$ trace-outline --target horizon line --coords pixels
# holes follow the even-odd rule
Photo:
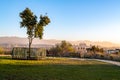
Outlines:
[[[82,40],[84,39],[79,40],[81,39],[77,40],[72,40],[60,39],[54,39],[50,38],[52,39],[47,38],[45,39],[40,39],[41,40],[53,40],[64,41],[64,40],[69,42],[70,41],[85,41],[98,42],[107,42],[116,44],[120,45],[120,43],[112,41],[102,40],[84,40],[86,39]],[[0,36],[0,38],[4,37],[3,38],[5,37],[12,38],[12,37],[17,38],[26,38],[27,40],[27,37],[15,36]],[[35,39],[39,39],[39,38],[33,38]]]

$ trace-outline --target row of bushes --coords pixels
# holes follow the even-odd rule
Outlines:
[[[114,54],[102,54],[104,53],[100,54],[95,54],[87,53],[85,54],[80,54],[80,57],[83,58],[90,58],[101,59],[112,60],[116,61],[120,61],[120,55]]]

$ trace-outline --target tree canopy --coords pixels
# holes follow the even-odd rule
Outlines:
[[[41,20],[37,21],[37,16],[32,13],[34,12],[30,12],[32,11],[28,8],[26,8],[22,13],[21,11],[20,16],[22,20],[20,23],[21,27],[22,29],[22,27],[27,28],[27,29],[28,38],[35,38],[40,37],[38,38],[42,39],[43,33],[43,27],[49,24],[50,22],[50,20],[47,15],[44,16],[40,15],[40,19]]]

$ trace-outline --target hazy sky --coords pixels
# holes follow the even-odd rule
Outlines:
[[[26,7],[30,8],[39,18],[40,14],[43,14],[48,13],[49,18],[50,16],[51,22],[47,27],[46,25],[43,38],[46,39],[52,39],[71,40],[83,40],[102,41],[109,41],[113,42],[120,43],[120,0],[0,0],[0,36],[10,36],[27,37],[26,33],[26,29],[22,28],[20,30],[20,25],[19,23],[21,20],[19,16],[19,13],[23,11]]]

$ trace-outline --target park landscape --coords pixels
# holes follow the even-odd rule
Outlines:
[[[57,43],[48,46],[48,45],[39,44],[34,44],[34,40],[37,38],[40,42],[43,37],[44,37],[45,31],[47,27],[48,26],[56,23],[52,17],[51,18],[51,14],[49,18],[49,13],[41,14],[38,17],[38,12],[36,15],[35,12],[36,12],[38,8],[34,7],[31,8],[30,4],[29,3],[28,7],[23,6],[19,7],[20,11],[18,9],[19,21],[19,29],[25,29],[27,44],[26,41],[21,39],[20,42],[16,43],[16,41],[11,41],[10,42],[10,38],[0,38],[1,39],[0,48],[0,80],[120,80],[120,75],[119,77],[120,71],[120,46],[115,46],[109,47],[111,46],[105,47],[98,45],[96,45],[91,42],[88,44],[84,42],[80,43],[80,42],[76,45],[64,39],[65,40],[61,40]],[[69,6],[73,5],[73,1],[71,0],[68,6]],[[26,3],[26,6],[30,1],[26,1],[21,3]],[[36,0],[35,2],[30,2],[31,3],[38,5],[39,1],[36,4]],[[52,31],[56,37],[58,36],[56,32]],[[96,0],[91,3],[90,4],[90,5],[94,3],[96,4]],[[86,0],[84,3],[88,3],[90,2]],[[74,21],[71,22],[67,21],[73,25],[72,22],[74,23]],[[67,4],[63,4],[65,8]],[[75,6],[79,4],[75,2],[76,5],[73,6]],[[89,6],[93,9],[95,7]],[[96,12],[96,9],[92,11]],[[69,30],[68,26],[66,30]],[[78,37],[81,35],[75,35]],[[108,2],[105,1],[106,5]],[[95,5],[93,5],[97,7],[99,6]],[[15,36],[14,40],[17,38]],[[78,18],[75,15],[76,19]],[[84,21],[87,23],[87,20]],[[83,8],[85,8],[83,4]],[[22,11],[20,8],[22,7]],[[106,24],[108,24],[107,22],[106,20]],[[68,31],[72,33],[74,32]],[[72,34],[70,35],[74,37]],[[84,2],[79,1],[82,3]],[[98,0],[97,5],[99,2]],[[86,29],[88,26],[87,24]],[[83,29],[82,26],[81,29]],[[69,7],[68,10],[69,12]],[[93,27],[93,22],[92,25]],[[60,28],[58,31],[59,32]],[[60,32],[63,33],[65,32]],[[68,36],[71,34],[67,35]],[[5,40],[8,39],[7,41]],[[104,45],[106,44],[101,44]]]

